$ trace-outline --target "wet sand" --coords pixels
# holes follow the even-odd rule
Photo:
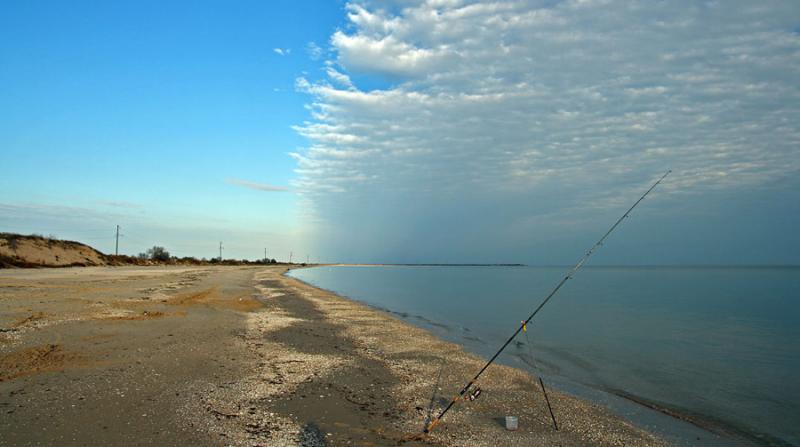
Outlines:
[[[564,446],[666,445],[663,441],[594,405],[555,391],[548,391],[561,431],[555,432],[538,383],[525,372],[505,366],[492,366],[479,384],[484,393],[474,402],[459,402],[430,436],[419,438],[426,416],[442,407],[484,361],[458,347],[384,313],[284,276],[286,267],[148,267],[0,270],[0,445],[305,445]],[[506,431],[501,422],[505,414],[519,415],[519,431]]]

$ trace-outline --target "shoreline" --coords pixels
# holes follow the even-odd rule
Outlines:
[[[419,437],[426,415],[436,412],[460,389],[462,379],[484,363],[482,358],[394,316],[286,276],[287,267],[113,267],[0,271],[0,364],[11,373],[0,378],[0,445],[87,444],[123,445],[149,443],[164,445],[460,445],[665,446],[665,441],[590,402],[556,390],[548,390],[561,431],[554,431],[538,386],[527,372],[501,364],[489,369],[480,384],[484,392],[477,401],[459,403],[429,437]],[[512,432],[503,428],[502,416],[518,415],[520,430]]]
[[[295,269],[288,269],[282,276],[315,291],[326,298],[345,301],[355,308],[367,309],[380,315],[380,319],[390,320],[396,324],[400,330],[407,332],[414,332],[414,335],[432,339],[434,343],[441,347],[435,351],[455,351],[462,361],[466,361],[472,368],[458,368],[459,374],[451,374],[459,378],[449,384],[453,394],[462,385],[460,381],[470,373],[475,373],[475,366],[482,365],[485,361],[482,357],[465,351],[463,346],[453,342],[442,339],[427,329],[416,326],[390,311],[366,304],[307,283],[287,274]],[[601,408],[590,402],[553,390],[551,398],[562,404],[561,411],[569,407],[580,407],[582,411],[593,412],[596,416],[607,418],[615,424],[623,425],[645,437],[637,439],[638,445],[666,445],[641,428],[630,426],[628,422],[611,415]],[[484,439],[470,439],[467,445],[496,445],[491,442],[497,442],[497,436],[515,432],[508,432],[502,428],[498,416],[492,417],[485,414],[476,414],[468,409],[463,411],[471,413],[469,422],[465,424],[461,419],[462,415],[457,415],[458,409],[447,414],[441,425],[448,425],[448,418],[453,418],[453,425],[466,425],[474,426],[476,422],[474,418],[483,416],[485,422],[491,419],[492,436]],[[531,385],[535,379],[526,371],[503,364],[498,364],[492,368],[498,371],[487,371],[487,375],[494,375],[493,379],[503,381],[499,376],[514,376],[514,381],[525,381],[524,392],[530,394]],[[542,443],[541,437],[549,432],[557,435],[561,434],[553,431],[549,418],[540,420],[539,432],[531,432],[537,436],[525,441],[535,443],[529,445],[551,445],[546,442]],[[447,438],[441,439],[440,434],[435,431],[430,438],[443,443],[440,445],[464,445],[463,442]],[[424,418],[418,418],[416,432],[419,433],[424,423]],[[441,371],[435,371],[430,368],[432,373],[427,375],[428,380],[433,379]],[[598,438],[589,444],[602,445],[606,443]],[[543,403],[536,402],[536,408],[541,411]],[[522,408],[526,405],[519,402],[526,399],[515,398]],[[520,440],[509,439],[510,444],[514,444]],[[564,445],[564,439],[559,439],[557,443]],[[448,400],[441,400],[439,404],[446,404]],[[507,407],[509,415],[515,411]],[[426,384],[432,388],[433,383]],[[522,414],[520,420],[526,419]],[[518,415],[520,408],[516,408]],[[559,421],[561,427],[563,421]],[[456,429],[457,433],[462,429]],[[568,441],[565,445],[571,445]]]
[[[632,406],[640,407],[643,411],[652,412],[670,419],[675,427],[655,431],[658,435],[668,436],[674,431],[674,440],[688,444],[692,444],[703,436],[708,445],[737,445],[748,446],[763,445],[783,447],[791,445],[784,441],[766,434],[747,430],[706,415],[695,415],[685,410],[676,409],[621,390],[603,389],[571,381],[568,377],[558,377],[562,385],[559,391],[568,393],[580,399],[585,399],[595,404],[603,405],[601,401],[607,401],[609,397],[597,398],[589,397],[594,393],[602,393],[627,402],[608,409],[643,429],[648,430],[645,421],[652,417],[626,417],[622,414]],[[485,355],[478,352],[475,346],[471,345],[469,337],[448,336],[445,332],[453,330],[448,326],[419,315],[415,315],[363,302],[337,293],[331,290],[311,284],[289,275],[294,270],[319,266],[306,266],[308,267],[289,268],[284,275],[309,286],[360,304],[383,313],[404,323],[430,331],[435,336],[449,342],[454,343],[485,361]],[[498,359],[498,363],[509,367],[516,368],[533,377],[533,373],[525,368],[515,366],[506,360]],[[516,354],[508,354],[519,362],[531,367],[524,358]],[[571,392],[563,388],[582,389],[592,390],[590,393],[575,391]],[[687,424],[694,428],[680,427],[681,424]],[[717,440],[708,440],[707,437],[717,437]],[[568,387],[562,386],[566,382],[570,382]],[[627,411],[629,413],[639,413],[639,411]],[[407,266],[392,264],[386,266]],[[349,267],[355,265],[341,264]],[[379,265],[363,265],[369,267]]]

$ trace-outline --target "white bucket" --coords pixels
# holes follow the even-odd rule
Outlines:
[[[505,419],[506,430],[514,431],[518,429],[518,417],[516,416],[506,416]]]

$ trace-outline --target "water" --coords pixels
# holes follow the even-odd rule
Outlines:
[[[588,267],[571,280],[528,326],[527,338],[523,333],[502,357],[505,363],[523,367],[532,353],[538,372],[569,390],[584,388],[630,396],[679,413],[748,441],[765,445],[800,445],[800,300],[800,268],[630,268]],[[392,312],[485,356],[491,355],[561,278],[566,268],[544,267],[322,267],[291,271],[292,276],[322,288]]]

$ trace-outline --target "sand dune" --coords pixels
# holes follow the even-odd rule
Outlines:
[[[26,236],[8,233],[0,233],[0,267],[53,267],[76,266],[102,266],[108,264],[107,257],[90,246],[78,242],[61,240],[37,236]]]

